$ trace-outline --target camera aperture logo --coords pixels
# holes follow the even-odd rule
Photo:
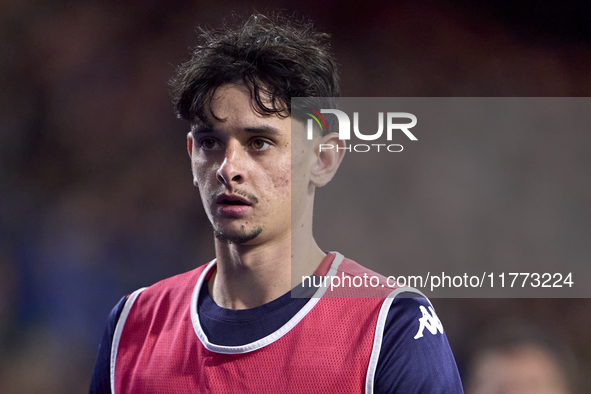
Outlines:
[[[402,144],[377,143],[384,133],[384,118],[386,118],[386,141],[391,142],[395,131],[400,131],[412,141],[417,141],[416,137],[409,129],[413,128],[417,123],[417,117],[411,113],[401,112],[387,112],[384,117],[384,112],[378,112],[378,130],[373,134],[363,134],[359,129],[359,112],[353,112],[353,133],[359,140],[366,141],[376,141],[376,143],[347,144],[344,148],[337,145],[329,144],[320,144],[320,151],[333,149],[340,150],[346,150],[350,152],[361,152],[361,153],[373,151],[380,152],[402,152],[403,148]],[[343,111],[336,109],[321,109],[319,112],[309,108],[306,114],[312,118],[307,121],[307,140],[313,140],[313,133],[314,121],[319,127],[324,134],[325,127],[328,131],[327,123],[322,114],[331,114],[337,116],[339,139],[344,140],[351,140],[351,122],[349,116]],[[401,119],[411,120],[407,123],[399,123]]]

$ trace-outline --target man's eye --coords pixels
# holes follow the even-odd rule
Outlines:
[[[199,141],[199,143],[200,147],[205,150],[213,150],[219,148],[219,143],[215,140],[211,138],[205,138]]]
[[[261,150],[261,151],[269,149],[271,145],[270,144],[269,142],[263,139],[256,139],[252,141],[251,146],[256,150]]]

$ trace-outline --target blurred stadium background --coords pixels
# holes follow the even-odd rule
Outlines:
[[[341,1],[183,1],[1,0],[0,13],[0,393],[80,393],[88,390],[96,352],[107,315],[121,296],[170,275],[190,269],[212,258],[212,238],[191,179],[185,144],[187,125],[175,118],[167,86],[174,69],[197,41],[196,25],[215,26],[233,10],[239,14],[280,9],[313,17],[319,29],[332,33],[333,49],[341,66],[342,96],[591,96],[591,6],[584,2],[493,0]],[[466,369],[470,341],[494,322],[515,318],[531,321],[558,335],[574,351],[580,372],[591,369],[591,301],[586,299],[460,300],[434,300],[462,372]],[[536,170],[525,187],[515,192],[513,210],[534,194],[541,206],[552,207],[557,192],[588,203],[591,196],[589,180],[589,133],[572,141],[573,153],[580,161],[569,167],[568,173],[581,181],[576,191],[545,184],[545,175],[557,171],[555,162],[547,159],[545,150],[526,149],[527,166]],[[570,229],[575,238],[591,239],[586,230],[591,219],[590,208],[561,210],[560,228]],[[442,222],[434,225],[465,241],[462,228]],[[579,392],[591,392],[590,374],[580,374]],[[582,258],[575,249],[560,258]],[[505,245],[509,250],[522,248],[517,237],[514,245]],[[441,258],[436,248],[431,248],[431,259]],[[409,250],[400,250],[400,256],[408,256]],[[556,225],[551,219],[543,225]]]

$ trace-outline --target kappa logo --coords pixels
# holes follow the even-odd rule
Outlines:
[[[422,304],[419,308],[422,313],[422,317],[418,319],[420,324],[417,334],[414,336],[414,340],[423,337],[423,332],[425,328],[432,334],[435,335],[439,330],[439,333],[443,334],[443,326],[435,312],[433,308],[429,305],[429,312]]]

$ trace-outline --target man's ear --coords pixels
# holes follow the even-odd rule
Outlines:
[[[187,147],[189,156],[192,158],[193,143],[194,143],[193,139],[192,132],[189,132],[187,135]]]
[[[334,176],[345,155],[346,142],[338,138],[340,134],[336,133],[330,133],[317,139],[314,145],[315,153],[315,162],[312,167],[310,181],[314,186],[321,187],[327,184]]]
[[[191,167],[193,178],[193,183],[195,186],[199,186],[198,185],[195,168],[193,167],[192,153],[194,146],[194,141],[193,136],[191,132],[189,132],[187,136],[187,145],[188,153],[190,157]]]

